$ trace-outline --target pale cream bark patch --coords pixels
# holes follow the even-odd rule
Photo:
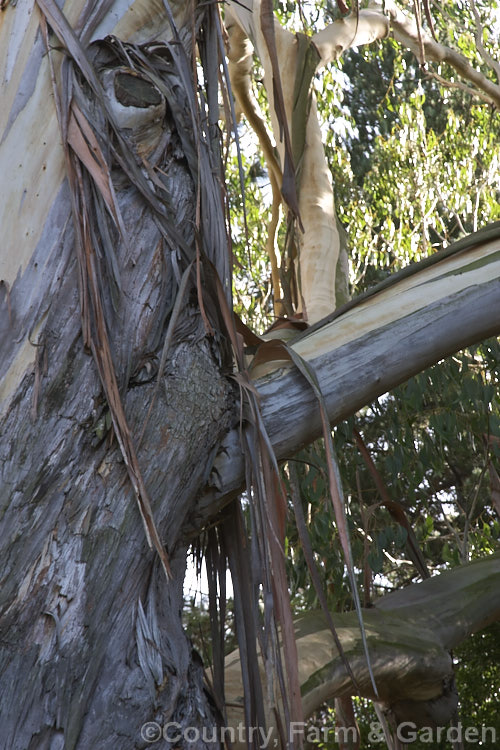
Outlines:
[[[339,234],[337,228],[331,176],[325,157],[315,98],[313,93],[306,129],[306,139],[301,168],[299,191],[299,211],[304,231],[297,230],[299,258],[298,271],[301,298],[297,312],[301,312],[311,324],[331,313],[336,308],[336,271],[340,248]],[[363,12],[358,23],[353,19],[345,19],[332,24],[313,38],[321,56],[321,66],[337,58],[349,46],[367,43],[388,34],[388,21],[378,12]],[[280,137],[280,125],[275,110],[272,80],[272,67],[267,46],[260,25],[260,0],[246,3],[245,7],[238,3],[230,2],[226,14],[226,23],[238,23],[252,41],[264,70],[264,84],[269,101],[272,127],[282,165],[284,161],[284,142]],[[276,21],[275,26],[276,43],[286,112],[289,128],[292,123],[293,101],[297,63],[297,40],[294,34],[284,29]]]

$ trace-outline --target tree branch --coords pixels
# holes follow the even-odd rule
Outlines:
[[[404,270],[360,300],[356,300],[307,332],[292,346],[314,370],[322,390],[331,424],[335,425],[387,391],[443,358],[471,344],[500,333],[500,222],[449,247],[445,251]],[[317,402],[308,383],[286,362],[267,362],[267,373],[262,369],[256,372],[264,423],[279,461],[289,457],[321,435],[321,421]],[[198,503],[193,521],[199,529],[200,517],[209,516],[241,490],[244,476],[239,431],[235,430],[226,436],[223,450],[216,460],[211,482]]]
[[[500,108],[500,87],[487,78],[484,74],[474,68],[464,56],[454,50],[435,41],[425,30],[421,29],[420,34],[426,59],[434,62],[447,63],[461,76],[472,83],[489,97],[491,102]],[[421,48],[417,26],[413,19],[409,18],[396,4],[393,0],[387,0],[379,10],[388,14],[391,22],[391,31],[395,39],[401,44],[409,48],[421,63],[425,61],[421,60]],[[378,4],[371,7],[379,7]]]
[[[359,17],[357,18],[351,15],[345,18],[338,19],[324,29],[314,35],[312,39],[319,51],[321,56],[320,64],[322,67],[338,59],[347,49],[372,43],[388,36],[389,32],[389,19],[378,10],[368,9],[359,10]]]
[[[452,664],[449,651],[473,633],[500,619],[500,556],[496,554],[449,571],[383,597],[371,608],[363,611],[380,698],[403,720],[409,713],[416,724],[422,715],[431,724],[433,719],[442,725],[449,721],[455,707],[451,694],[442,684],[452,679]],[[323,614],[317,611],[305,614],[296,621],[296,638],[301,668],[301,686],[304,714],[307,718],[325,702],[337,696],[350,695],[352,687]],[[336,628],[361,688],[362,696],[374,698],[362,649],[354,611],[345,613],[335,613]],[[226,657],[226,699],[231,705],[228,711],[228,725],[236,725],[241,717],[238,698],[241,693],[238,651]]]
[[[492,82],[482,73],[474,68],[464,56],[448,47],[437,42],[423,29],[419,30],[414,20],[406,15],[393,0],[388,0],[382,4],[375,2],[368,8],[360,11],[358,20],[351,16],[337,20],[313,36],[313,40],[321,54],[321,65],[324,66],[337,59],[349,48],[372,43],[387,36],[390,32],[397,41],[411,50],[422,63],[422,47],[427,60],[446,63],[455,69],[460,76],[474,84],[480,92],[468,89],[469,93],[477,94],[483,99],[500,107],[500,86]],[[480,32],[481,28],[477,10],[473,3],[472,8],[478,28],[476,39],[479,54],[499,78],[500,66],[484,48]]]
[[[475,39],[477,49],[483,60],[495,73],[498,81],[500,81],[500,65],[487,51],[483,42],[483,36],[484,28],[474,0],[469,0],[470,6],[473,13],[476,26]]]

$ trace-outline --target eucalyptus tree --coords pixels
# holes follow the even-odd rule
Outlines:
[[[293,718],[300,715],[299,683],[280,540],[282,500],[274,465],[323,433],[364,404],[449,353],[499,331],[498,225],[487,229],[334,313],[346,289],[330,184],[309,84],[315,69],[354,44],[372,41],[390,33],[417,53],[451,63],[490,103],[499,100],[498,85],[459,55],[436,42],[395,5],[365,9],[337,21],[302,44],[298,115],[290,113],[296,62],[295,37],[275,23],[269,3],[227,3],[230,76],[242,74],[244,87],[234,85],[238,106],[247,89],[249,37],[261,58],[278,146],[267,145],[277,220],[279,191],[292,213],[282,269],[275,263],[275,299],[289,315],[315,323],[290,346],[262,346],[249,377],[241,348],[262,344],[232,318],[231,265],[219,124],[219,79],[225,75],[224,34],[215,4],[69,1],[62,11],[54,1],[3,3],[0,33],[2,96],[0,158],[6,198],[2,201],[1,368],[2,561],[1,620],[2,734],[10,748],[144,747],[160,737],[155,733],[168,724],[191,731],[223,724],[221,643],[212,702],[203,684],[203,669],[181,627],[182,586],[187,546],[206,526],[212,578],[222,584],[224,558],[228,555],[235,585],[247,723],[261,726],[281,703]],[[268,671],[268,717],[254,657],[259,623],[251,606],[261,585],[268,608],[264,631]],[[248,545],[235,499],[246,479],[255,505],[256,529]],[[277,613],[288,657],[284,674],[281,667],[272,611]],[[344,510],[337,496],[337,518],[345,551],[349,553]],[[281,109],[275,110],[270,72],[284,95]],[[230,123],[231,95],[224,87],[220,97]],[[481,35],[477,47],[485,64],[492,60]],[[281,146],[279,130],[292,127],[286,148]],[[244,555],[252,547],[259,554],[252,567]],[[220,620],[214,619],[214,642],[221,638]],[[211,742],[199,732],[193,736],[200,747]],[[284,686],[279,698],[274,693],[276,681]],[[280,60],[280,39],[289,58]]]

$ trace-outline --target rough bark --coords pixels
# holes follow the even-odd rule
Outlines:
[[[17,232],[7,234],[0,292],[0,374],[2,385],[0,416],[1,520],[0,656],[2,745],[13,750],[149,747],[140,730],[146,721],[176,721],[182,726],[215,725],[215,716],[203,688],[203,672],[181,627],[182,591],[186,551],[180,532],[209,473],[222,436],[234,423],[235,393],[222,369],[218,338],[208,337],[198,306],[196,290],[191,284],[177,326],[153,409],[141,441],[140,437],[156,385],[156,372],[177,284],[175,276],[184,266],[180,252],[165,241],[156,214],[133,186],[116,172],[116,191],[128,242],[112,234],[121,287],[113,305],[105,274],[100,280],[112,353],[126,415],[158,529],[171,561],[173,578],[169,583],[148,544],[128,475],[110,428],[110,416],[92,356],[85,352],[82,342],[79,279],[69,185],[62,177],[62,161],[47,62],[37,41],[32,52],[40,67],[29,67],[31,88],[23,90],[25,110],[14,107],[3,132],[2,161],[15,178],[5,216],[9,223],[17,215]],[[174,228],[195,257],[196,188],[174,117],[164,118],[165,159],[161,162],[162,178],[175,211]],[[46,138],[54,152],[39,176],[24,116],[34,116],[37,100],[51,112]],[[19,160],[15,174],[8,139],[16,136]],[[37,210],[32,222],[23,227],[20,217],[28,205]],[[225,233],[222,204],[214,219]],[[214,170],[213,205],[220,196]],[[10,80],[15,90],[20,84],[17,75]],[[96,215],[95,232],[103,228]],[[10,23],[16,10],[8,8]]]
[[[37,336],[36,373],[28,372],[6,403],[1,425],[2,509],[1,557],[4,562],[0,597],[2,638],[0,665],[3,698],[0,707],[3,738],[9,748],[131,747],[130,738],[138,737],[141,724],[159,715],[193,724],[202,698],[200,669],[191,661],[190,648],[181,628],[182,586],[185,549],[179,542],[179,532],[207,476],[220,439],[230,424],[234,395],[221,373],[194,309],[187,309],[197,323],[188,327],[191,336],[175,345],[138,454],[160,533],[173,560],[174,580],[167,584],[149,547],[122,459],[105,426],[107,414],[92,358],[83,351],[73,241],[67,193],[63,189],[54,209],[67,227],[63,241],[44,242],[9,294],[10,317],[4,294],[2,323],[3,363],[38,321],[31,278],[42,270],[50,285],[41,290],[47,304]],[[133,373],[152,352],[151,333],[158,325],[146,312],[162,310],[162,262],[158,232],[135,191],[129,191],[121,207],[135,225],[135,260],[121,258],[123,268],[132,268],[116,318],[115,341],[121,343],[120,373],[131,356]],[[140,433],[155,385],[155,380],[145,384],[132,383],[124,392],[127,417],[134,437]],[[177,173],[176,198],[181,206],[192,189],[190,176]],[[139,630],[141,601],[149,623],[150,633]],[[37,377],[41,383],[36,417],[32,408]]]
[[[182,587],[187,527],[199,529],[226,498],[217,497],[215,507],[198,501],[201,490],[216,479],[209,475],[224,434],[235,422],[236,396],[222,370],[218,340],[207,337],[194,290],[183,307],[156,403],[142,438],[138,441],[155,387],[155,373],[175,290],[180,254],[166,243],[150,207],[127,181],[117,181],[118,200],[128,240],[126,245],[113,235],[122,288],[113,308],[110,294],[106,299],[109,335],[126,414],[159,531],[171,559],[173,580],[167,585],[154,554],[148,547],[127,472],[109,429],[109,414],[93,359],[83,350],[74,228],[47,61],[39,31],[39,16],[27,2],[6,9],[0,28],[0,48],[8,50],[2,62],[1,160],[11,189],[3,208],[1,226],[7,240],[0,290],[0,435],[0,555],[3,562],[0,595],[1,738],[9,749],[38,750],[145,747],[149,742],[140,736],[143,723],[177,721],[182,727],[214,724],[215,716],[202,687],[202,673],[181,627]],[[126,1],[109,4],[67,3],[67,11],[84,43],[113,31],[138,42],[149,34],[157,37],[169,28],[168,20],[151,17],[163,4],[136,2],[131,11]],[[183,134],[168,117],[165,126],[168,158],[161,165],[163,183],[169,188],[175,228],[194,257],[195,185],[181,142]],[[293,442],[280,443],[280,455],[307,439],[309,433],[298,430]],[[184,22],[182,39],[191,21],[186,4],[178,3]],[[207,197],[217,204],[218,186],[216,177]]]

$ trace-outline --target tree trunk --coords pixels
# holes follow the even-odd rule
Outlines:
[[[158,217],[135,187],[122,178],[116,195],[125,229],[126,244],[115,231],[112,240],[121,288],[113,300],[104,275],[98,280],[103,296],[108,334],[123,405],[159,534],[169,556],[173,578],[167,583],[156,553],[150,550],[125,463],[111,429],[111,418],[93,357],[84,350],[81,323],[82,287],[68,181],[61,182],[63,160],[57,134],[48,65],[38,38],[31,55],[38,64],[27,68],[24,93],[31,90],[33,98],[52,108],[45,136],[55,150],[48,165],[50,190],[33,159],[32,134],[15,105],[5,127],[0,155],[4,164],[19,163],[2,227],[9,227],[17,215],[16,231],[8,232],[0,289],[0,375],[2,382],[0,417],[1,515],[0,554],[3,561],[0,600],[1,745],[12,750],[38,750],[147,747],[158,738],[154,724],[140,733],[145,722],[178,722],[181,727],[213,726],[216,718],[202,686],[202,669],[182,628],[183,582],[187,546],[181,531],[209,474],[223,434],[235,424],[235,392],[223,371],[217,337],[208,337],[194,286],[188,288],[151,413],[141,437],[156,386],[156,374],[179,276],[187,262],[165,239]],[[165,159],[160,165],[170,204],[175,207],[174,228],[191,257],[195,257],[196,185],[182,145],[186,135],[168,112],[164,123]],[[225,227],[217,171],[214,167],[210,221]],[[24,232],[18,221],[28,202],[43,223]],[[101,215],[94,215],[94,232],[102,234]],[[17,130],[16,155],[7,139]],[[16,9],[8,7],[6,19],[10,22]],[[220,242],[220,255],[227,257],[227,248]]]
[[[228,421],[228,388],[221,378],[205,343],[180,344],[173,353],[171,371],[164,379],[169,400],[162,394],[147,429],[139,456],[159,530],[171,557],[173,580],[168,583],[145,539],[144,530],[119,451],[105,441],[94,447],[100,390],[91,359],[83,353],[80,341],[77,304],[66,306],[56,297],[46,326],[55,326],[61,315],[69,322],[59,333],[54,330],[47,348],[48,367],[36,422],[29,421],[34,377],[25,377],[2,421],[2,434],[10,437],[2,445],[2,558],[4,562],[1,597],[2,619],[2,647],[0,655],[3,689],[1,716],[6,748],[129,747],[144,722],[159,718],[197,727],[200,706],[204,705],[199,664],[192,661],[189,644],[181,628],[182,588],[186,550],[179,537],[183,519],[193,506],[198,489],[204,482],[214,450]],[[135,433],[142,423],[152,386],[138,386],[128,393],[126,401],[128,420]]]

